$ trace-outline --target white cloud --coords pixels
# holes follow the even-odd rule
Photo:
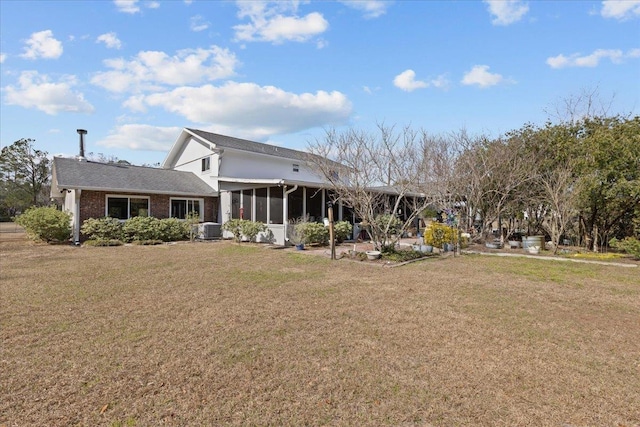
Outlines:
[[[53,37],[53,34],[51,30],[45,30],[38,32],[32,33],[30,38],[26,42],[27,45],[24,49],[24,53],[20,56],[29,59],[45,58],[48,59],[57,59],[63,54],[63,47],[61,42]]]
[[[118,126],[105,138],[96,142],[97,145],[112,148],[123,148],[135,150],[168,151],[175,141],[176,137],[181,131],[181,127],[160,127],[142,124],[127,124]]]
[[[109,48],[111,48],[120,49],[122,45],[121,41],[117,38],[117,36],[115,32],[109,32],[111,33],[106,33],[101,35],[97,37],[96,42],[96,43],[101,42],[105,43],[105,45]]]
[[[158,1],[151,1],[146,4],[146,6],[150,9],[156,9],[160,7],[160,2]]]
[[[421,81],[415,79],[415,71],[408,69],[396,76],[393,81],[394,85],[404,91],[411,92],[417,89],[432,87],[435,87],[441,89],[447,89],[449,85],[449,82],[445,75],[441,75],[429,81]]]
[[[588,55],[582,56],[578,53],[567,56],[560,54],[554,57],[549,57],[545,62],[552,68],[581,67],[594,67],[598,66],[601,60],[608,58],[612,63],[617,64],[624,62],[625,59],[636,58],[640,57],[640,49],[632,49],[625,53],[618,49],[598,49]]]
[[[358,10],[364,13],[364,17],[368,19],[376,18],[385,14],[391,2],[387,1],[377,0],[342,0],[341,3],[353,9]]]
[[[200,15],[195,15],[197,16],[193,16],[190,20],[190,29],[195,32],[199,32],[208,29],[210,26],[210,22],[205,21],[203,17]]]
[[[296,15],[298,2],[288,2],[284,1],[278,2],[242,1],[238,2],[239,10],[238,15],[239,19],[248,18],[251,22],[247,24],[237,25],[233,27],[236,33],[236,39],[240,41],[264,41],[278,44],[287,41],[305,42],[327,30],[330,25],[319,12],[313,12],[301,17]]]
[[[424,88],[428,87],[427,82],[415,80],[415,73],[412,69],[408,69],[395,77],[393,82],[395,86],[405,91],[410,92],[420,88]]]
[[[0,53],[0,64],[4,63],[7,57],[7,55],[3,53]]]
[[[476,85],[484,88],[496,85],[504,81],[504,79],[502,75],[495,73],[491,73],[488,71],[490,67],[486,65],[476,65],[468,72],[463,76],[461,83],[465,85]]]
[[[159,90],[161,85],[170,85],[174,86],[192,84],[229,77],[235,74],[235,67],[239,64],[235,55],[228,50],[212,45],[210,49],[188,49],[182,50],[171,56],[159,51],[140,51],[130,62],[123,59],[111,59],[104,61],[105,65],[113,70],[101,72],[94,75],[91,82],[110,91],[120,93],[130,91],[153,90]]]
[[[119,12],[134,14],[140,11],[138,4],[138,0],[114,0],[114,3]]]
[[[493,17],[492,22],[493,25],[509,25],[518,21],[528,12],[529,7],[527,3],[520,0],[483,0],[488,6],[489,11]]]
[[[39,74],[37,71],[25,71],[20,74],[17,87],[9,85],[4,88],[6,105],[17,105],[26,108],[34,108],[51,115],[55,115],[61,112],[90,113],[94,111],[94,107],[84,99],[83,94],[72,89],[77,84],[75,76],[64,76],[59,82],[51,82],[48,76]]]
[[[337,91],[295,94],[272,86],[261,86],[251,83],[228,82],[221,86],[206,85],[198,87],[182,87],[166,92],[134,97],[127,101],[127,105],[158,107],[182,116],[192,122],[207,124],[215,123],[216,125],[244,129],[255,137],[264,137],[275,134],[294,132],[309,128],[331,124],[343,123],[347,121],[352,111],[352,104],[345,95]]]
[[[602,2],[601,15],[605,18],[612,18],[622,20],[629,19],[640,16],[640,0],[606,0]]]

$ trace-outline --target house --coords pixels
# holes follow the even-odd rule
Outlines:
[[[308,216],[311,221],[322,221],[327,215],[327,203],[331,196],[322,177],[315,173],[308,162],[310,154],[300,151],[192,129],[184,128],[170,149],[160,169],[111,163],[107,164],[89,161],[80,156],[74,159],[55,157],[53,163],[51,197],[59,200],[64,210],[73,213],[72,224],[74,241],[80,241],[80,225],[88,218],[110,216],[124,220],[134,216],[148,215],[160,218],[174,217],[183,218],[190,212],[199,212],[201,222],[223,223],[235,217],[264,222],[269,229],[258,237],[259,241],[268,241],[286,245],[286,227],[291,219]],[[338,204],[334,212],[335,220],[351,219],[352,213]],[[81,133],[81,154],[84,150]]]

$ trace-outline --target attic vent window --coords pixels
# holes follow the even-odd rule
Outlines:
[[[206,158],[202,158],[202,169],[201,167],[202,172],[205,172],[210,170],[210,157],[204,157]]]
[[[299,172],[299,164],[293,164],[293,172]]]

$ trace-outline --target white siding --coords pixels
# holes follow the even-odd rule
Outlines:
[[[295,160],[263,155],[247,152],[241,152],[225,150],[222,159],[219,176],[235,178],[260,179],[280,179],[321,183],[322,181],[317,175],[313,173],[303,161]],[[293,172],[293,164],[299,165],[299,172]]]

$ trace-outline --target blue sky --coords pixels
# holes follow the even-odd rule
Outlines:
[[[78,148],[77,128],[87,129],[86,151],[121,158],[137,164],[161,162],[183,126],[300,149],[330,128],[374,129],[377,123],[425,130],[437,134],[461,130],[495,136],[529,123],[542,124],[565,100],[596,89],[611,114],[640,114],[640,0],[606,1],[311,1],[245,2],[190,0],[156,1],[26,1],[0,0],[1,142],[4,147],[23,137],[36,139],[36,147],[57,155],[76,155]]]

